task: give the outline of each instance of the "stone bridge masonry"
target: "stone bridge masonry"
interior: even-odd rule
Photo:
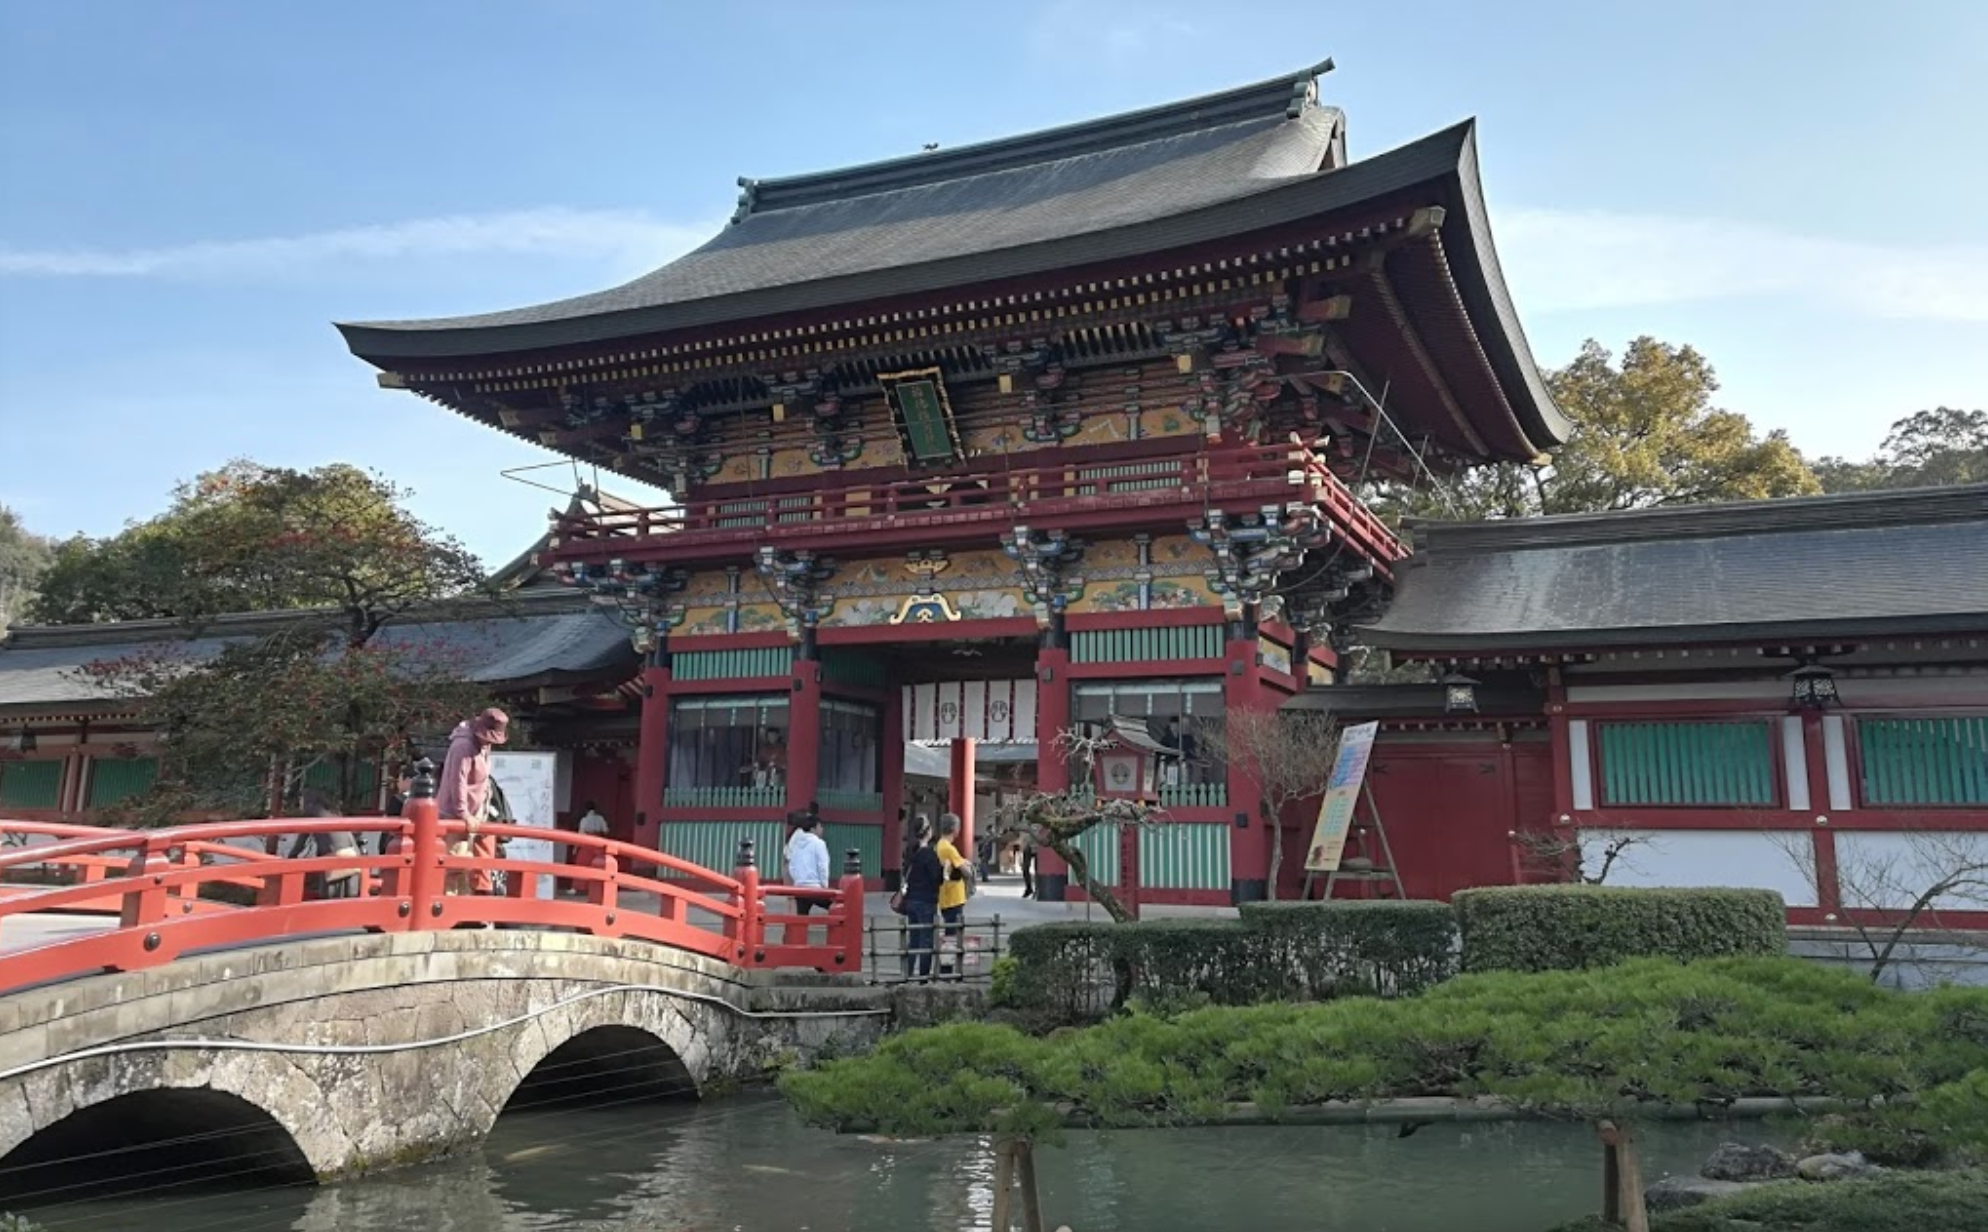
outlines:
[[[422,1160],[482,1137],[539,1064],[559,1051],[558,1068],[583,1077],[589,1069],[624,1094],[690,1094],[762,1075],[773,1066],[833,1047],[862,1047],[878,1038],[892,1022],[892,993],[826,978],[747,970],[665,947],[567,933],[477,930],[334,937],[198,956],[136,974],[93,977],[0,999],[0,1163],[19,1165],[114,1099],[127,1135],[133,1119],[158,1121],[158,1136],[232,1133],[253,1144],[257,1163],[293,1180],[325,1179]]]

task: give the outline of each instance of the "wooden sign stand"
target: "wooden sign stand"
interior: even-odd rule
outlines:
[[[1363,882],[1392,881],[1396,900],[1405,900],[1407,895],[1399,874],[1398,866],[1369,784],[1363,782],[1361,789],[1373,831],[1377,837],[1382,864],[1363,870],[1347,870],[1342,867],[1331,871],[1326,875],[1321,896],[1324,901],[1332,899],[1337,885],[1341,880]],[[1310,900],[1316,872],[1307,871],[1301,887],[1300,900]],[[1369,854],[1363,841],[1363,854]]]

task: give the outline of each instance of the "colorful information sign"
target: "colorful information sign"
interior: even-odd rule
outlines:
[[[1351,819],[1362,786],[1378,724],[1369,722],[1347,728],[1342,732],[1337,759],[1323,799],[1305,863],[1306,872],[1327,873],[1336,871],[1339,867],[1350,828]]]

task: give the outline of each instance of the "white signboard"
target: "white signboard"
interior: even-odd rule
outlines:
[[[1306,872],[1332,872],[1338,870],[1347,840],[1354,808],[1362,787],[1378,723],[1370,722],[1343,729],[1336,762],[1323,799],[1305,864]]]
[[[502,788],[517,825],[542,828],[549,834],[546,839],[510,839],[507,845],[507,855],[513,859],[557,864],[561,853],[550,835],[555,829],[555,802],[557,797],[558,755],[552,752],[492,752],[491,756],[491,775]],[[541,874],[538,879],[535,896],[549,901],[554,895],[554,877]]]

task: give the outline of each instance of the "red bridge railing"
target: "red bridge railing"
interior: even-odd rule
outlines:
[[[294,818],[128,830],[0,819],[0,994],[63,979],[158,966],[190,953],[341,932],[407,932],[490,926],[563,929],[665,945],[751,968],[798,968],[830,973],[860,971],[863,945],[863,892],[861,875],[851,871],[834,888],[814,889],[762,883],[747,843],[735,873],[723,874],[662,853],[601,837],[509,824],[480,824],[475,834],[502,839],[553,841],[581,852],[580,863],[559,863],[450,852],[469,836],[464,822],[438,820],[433,799],[411,799],[407,818]],[[359,855],[287,858],[261,848],[294,843],[298,835],[350,831],[362,842]],[[76,916],[115,916],[115,923],[94,931],[47,933],[35,923]],[[452,892],[478,871],[504,874],[499,894]],[[321,879],[342,878],[355,892],[341,898],[312,893]],[[827,913],[804,917],[787,905],[805,898],[825,904]],[[56,884],[24,884],[15,879],[32,868]],[[577,897],[555,892],[561,880],[579,886]]]

